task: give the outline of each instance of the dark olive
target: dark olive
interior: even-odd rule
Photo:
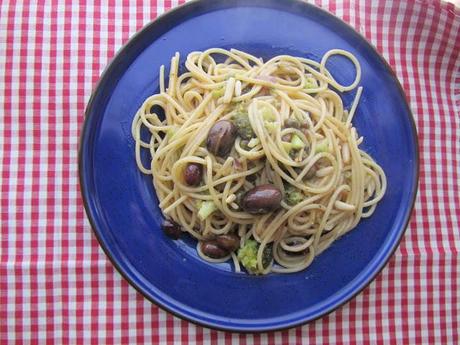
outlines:
[[[239,246],[240,242],[240,238],[237,235],[233,234],[225,234],[219,236],[215,238],[215,243],[221,248],[228,251],[228,252],[232,252],[236,250]]]
[[[217,156],[224,157],[228,155],[230,151],[234,144],[236,137],[237,133],[237,129],[235,125],[230,121],[222,120],[215,123],[211,128],[208,134],[207,143],[207,149],[212,153]]]
[[[179,239],[182,233],[181,226],[175,222],[171,220],[167,219],[165,219],[162,224],[162,228],[165,234],[169,237],[175,240]]]
[[[290,133],[288,134],[283,135],[281,139],[282,139],[282,141],[286,142],[290,142],[292,138],[292,134]]]
[[[259,185],[248,191],[243,199],[242,204],[243,209],[248,212],[254,214],[261,214],[268,213],[275,210],[279,208],[282,198],[282,193],[276,186],[269,184],[264,185]]]
[[[308,171],[305,176],[307,179],[311,179],[311,178],[315,177],[316,173],[318,169],[316,164],[314,164]]]
[[[184,172],[184,177],[186,184],[191,186],[195,186],[199,185],[202,179],[202,166],[201,164],[193,163],[189,163],[186,168]]]
[[[285,241],[288,246],[298,246],[303,244],[304,242],[301,241],[297,239],[289,239]]]
[[[245,150],[248,151],[251,149],[248,145],[249,141],[247,140],[241,140],[240,143],[240,147]]]
[[[245,196],[246,192],[242,190],[240,190],[236,193],[236,197],[235,202],[240,208],[242,208],[243,202],[243,200]]]
[[[256,181],[257,177],[257,175],[255,174],[250,174],[252,175],[247,175],[246,178],[247,181],[252,182]]]
[[[307,127],[302,127],[301,131],[307,138],[309,134],[308,125],[309,124],[304,125]]]
[[[246,175],[246,180],[252,183],[256,181],[258,176],[256,171],[255,173],[249,174],[251,175]],[[247,170],[249,170],[255,167],[256,165],[250,161],[249,161],[247,165]]]
[[[308,254],[309,250],[308,246],[306,249],[299,251],[294,251],[286,250],[282,249],[287,255],[291,257],[300,256],[304,256]],[[288,239],[286,244],[291,247],[299,246],[305,243],[305,242],[295,239]],[[306,237],[307,240],[311,238],[312,237]]]
[[[213,241],[207,241],[205,242],[201,242],[200,247],[201,247],[201,251],[207,256],[211,258],[218,259],[222,258],[228,255],[229,253],[230,252],[220,247]]]
[[[319,160],[315,162],[315,163],[310,169],[305,176],[308,179],[310,179],[317,175],[316,174],[316,173],[319,169],[324,167],[327,166],[327,162],[324,158],[320,158]]]
[[[308,249],[304,249],[304,250],[297,252],[283,250],[289,257],[293,257],[304,256],[308,253]]]
[[[285,123],[285,127],[290,128],[294,128],[299,129],[301,125],[300,124],[298,120],[292,118],[288,118]]]
[[[273,259],[273,248],[272,244],[268,244],[264,249],[262,255],[262,264],[264,268],[265,268],[270,264]]]

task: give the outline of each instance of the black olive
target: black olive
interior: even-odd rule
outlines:
[[[264,268],[268,267],[268,266],[271,262],[273,259],[273,248],[272,244],[268,244],[263,250],[262,257],[262,264]]]
[[[246,180],[250,182],[255,182],[257,178],[257,176],[254,172],[254,174],[248,175],[246,176]]]
[[[315,163],[309,170],[305,176],[305,178],[310,179],[316,176],[316,173],[319,169],[324,167],[327,166],[327,162],[324,158],[320,158],[319,160],[315,162]]]
[[[288,134],[283,135],[281,139],[282,139],[282,141],[286,142],[290,142],[292,138],[292,134],[290,133]]]
[[[184,172],[184,179],[187,185],[194,186],[195,186],[199,185],[202,179],[202,166],[201,164],[193,163],[189,163],[186,168]]]
[[[248,191],[242,201],[242,206],[244,210],[250,213],[255,214],[261,214],[268,213],[275,210],[279,208],[281,203],[282,197],[282,193],[276,186],[269,184],[259,185]]]
[[[237,134],[237,129],[235,125],[230,121],[222,120],[215,123],[211,128],[208,134],[207,143],[207,149],[213,154],[217,156],[224,157],[228,155],[232,148]]]
[[[291,118],[290,118],[286,120],[285,125],[286,128],[294,128],[299,129],[301,125],[298,120]]]
[[[239,246],[240,242],[240,239],[237,235],[233,234],[225,234],[219,236],[214,239],[215,243],[221,248],[228,251],[228,252],[232,252],[236,250]]]
[[[308,171],[305,176],[308,179],[310,179],[314,177],[315,175],[316,177],[316,173],[318,169],[315,163]]]
[[[228,255],[229,253],[230,252],[220,247],[213,241],[207,241],[205,242],[201,242],[200,247],[201,245],[201,251],[207,256],[211,258],[218,259],[222,258]]]
[[[179,239],[182,233],[182,230],[180,225],[173,221],[168,219],[165,219],[162,224],[162,228],[165,234],[169,237],[175,240]]]

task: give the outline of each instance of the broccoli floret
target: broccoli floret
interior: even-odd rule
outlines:
[[[324,140],[319,141],[316,146],[315,151],[315,153],[327,152],[329,149],[329,143],[327,139],[322,139]]]
[[[241,113],[243,112],[235,114],[232,118],[232,123],[236,126],[238,134],[242,139],[248,140],[255,136],[254,132],[251,126],[247,113]]]
[[[275,122],[264,121],[264,125],[267,130],[271,133],[274,133],[279,126],[279,124]]]
[[[245,268],[250,272],[256,273],[257,269],[257,260],[258,244],[256,241],[252,240],[247,240],[249,241],[246,241],[245,245],[238,250],[238,259]]]
[[[198,205],[199,207],[198,215],[201,220],[203,221],[208,217],[215,211],[218,209],[214,202],[212,201],[204,201]]]
[[[305,147],[305,143],[302,140],[298,135],[294,134],[292,137],[291,142],[293,150],[294,149],[301,149]]]
[[[309,89],[313,89],[318,87],[318,85],[316,79],[312,77],[308,77],[307,79],[306,77],[304,88],[308,90]]]
[[[286,152],[287,153],[289,154],[293,148],[291,143],[289,142],[282,141],[282,143],[281,141],[283,147]]]
[[[252,138],[248,143],[248,147],[250,148],[254,148],[256,146],[260,143],[260,140],[257,138]]]
[[[166,132],[166,136],[171,140],[172,140],[177,131],[177,128],[176,127],[173,127],[169,128]]]
[[[257,256],[258,250],[260,245],[254,240],[247,240],[244,246],[240,248],[237,255],[238,259],[248,272],[255,274],[262,273],[258,270],[257,261]],[[272,260],[272,245],[267,245],[264,249],[262,256],[262,263],[263,267],[267,267]]]
[[[216,99],[222,97],[224,94],[225,90],[226,89],[222,87],[218,89],[212,91],[212,97]]]
[[[305,199],[303,194],[302,191],[296,188],[291,185],[288,185],[285,189],[285,200],[287,204],[293,206],[299,203]]]
[[[261,109],[260,113],[265,121],[270,121],[272,122],[277,120],[275,115],[269,107],[266,106]]]

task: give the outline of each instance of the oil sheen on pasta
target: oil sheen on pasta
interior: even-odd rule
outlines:
[[[361,71],[359,63],[351,53],[336,49],[327,52],[320,62],[286,55],[276,56],[266,62],[243,51],[213,48],[202,52],[191,52],[184,63],[187,71],[179,75],[179,53],[172,58],[166,86],[164,65],[160,70],[160,92],[147,98],[137,112],[132,123],[132,134],[136,142],[135,154],[138,167],[144,173],[152,176],[160,207],[167,221],[166,230],[186,232],[198,240],[197,250],[200,256],[211,262],[222,262],[232,259],[237,272],[244,270],[252,274],[265,274],[271,272],[289,273],[303,270],[335,240],[355,227],[362,218],[371,216],[386,190],[386,177],[380,166],[358,146],[363,143],[352,123],[362,90],[359,86]],[[350,85],[340,85],[326,68],[326,61],[333,55],[340,55],[354,63],[356,78]],[[357,88],[355,99],[349,110],[344,109],[341,98],[331,87],[343,93]],[[141,161],[141,150],[149,150],[151,157],[150,165],[146,166]],[[143,128],[152,134],[149,141],[142,140],[140,133]],[[161,107],[164,117],[157,114]]]

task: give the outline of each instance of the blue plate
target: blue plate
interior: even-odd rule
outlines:
[[[119,53],[105,71],[88,105],[82,134],[79,161],[81,189],[87,213],[99,242],[114,265],[129,282],[148,299],[176,315],[206,326],[233,331],[264,331],[290,327],[321,317],[348,301],[365,287],[380,271],[396,248],[406,228],[416,193],[418,177],[418,149],[415,125],[401,87],[389,66],[361,36],[337,18],[318,8],[299,1],[232,0],[220,1],[203,0],[188,3],[169,12],[147,26],[133,37]],[[371,218],[361,221],[356,229],[339,240],[329,249],[317,258],[306,271],[288,275],[272,274],[264,277],[233,273],[230,264],[210,265],[196,256],[193,239],[173,241],[164,236],[160,229],[162,218],[150,177],[140,173],[135,164],[133,140],[130,133],[131,122],[136,111],[146,97],[158,91],[158,72],[161,64],[167,65],[176,51],[180,52],[182,63],[189,52],[211,47],[238,48],[265,58],[280,54],[307,56],[318,60],[328,49],[341,48],[352,52],[361,63],[363,94],[354,123],[365,139],[363,146],[382,166],[388,178],[388,191]],[[342,82],[352,81],[354,73],[351,64],[342,58],[332,58],[328,66],[333,74]],[[345,105],[350,105],[354,93],[345,93],[343,97]]]

